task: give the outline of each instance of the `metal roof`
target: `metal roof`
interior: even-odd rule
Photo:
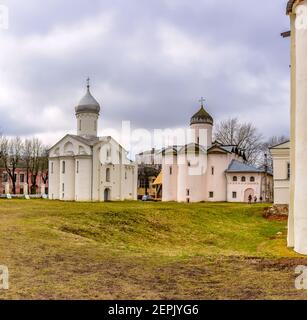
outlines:
[[[232,160],[226,172],[241,173],[239,172],[252,173],[264,173],[265,171],[265,169],[255,167],[255,166],[245,163],[236,160]],[[267,173],[271,174],[270,172]]]
[[[87,86],[87,91],[85,95],[80,101],[78,105],[75,109],[76,114],[83,113],[99,113],[100,111],[100,106],[96,99],[93,97],[90,91],[89,86]]]

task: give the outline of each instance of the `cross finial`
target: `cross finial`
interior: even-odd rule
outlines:
[[[87,83],[87,89],[91,88],[90,87],[90,78],[89,77],[86,79]]]
[[[202,107],[203,107],[205,101],[206,101],[202,96],[201,99],[198,101],[200,102]]]

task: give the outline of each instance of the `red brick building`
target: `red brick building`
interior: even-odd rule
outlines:
[[[21,162],[15,172],[16,180],[16,194],[25,194],[25,191],[28,190],[28,194],[41,194],[42,185],[45,185],[45,191],[46,195],[48,192],[48,178],[45,184],[44,179],[47,175],[47,170],[44,172],[39,172],[36,181],[36,185],[32,187],[32,178],[30,173],[29,176],[29,184],[28,189],[25,185],[27,182],[27,172],[25,164]],[[9,184],[9,190],[12,195],[13,191],[12,180],[4,167],[0,162],[0,194],[5,194],[6,192],[5,187],[8,182]]]

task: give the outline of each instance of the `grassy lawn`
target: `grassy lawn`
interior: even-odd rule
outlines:
[[[262,216],[265,205],[260,204],[254,205],[218,203],[189,204],[125,202],[111,203],[81,203],[40,200],[0,200],[0,265],[8,265],[10,273],[10,289],[6,291],[0,290],[0,299],[183,299],[307,299],[307,292],[294,289],[294,268],[299,264],[307,265],[307,258],[297,255],[293,251],[286,248],[286,221],[269,221]]]

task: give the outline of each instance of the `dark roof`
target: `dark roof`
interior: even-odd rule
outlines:
[[[232,160],[226,172],[233,173],[262,173],[266,172],[265,169],[266,168],[258,168],[252,165],[245,163],[240,162],[236,160]],[[267,173],[271,174],[270,172]]]
[[[213,125],[213,119],[209,113],[205,110],[203,106],[201,106],[200,110],[195,114],[192,116],[190,124],[207,123]]]
[[[208,153],[216,148],[229,153],[234,153],[243,158],[244,161],[246,161],[246,155],[244,151],[244,150],[241,149],[234,145],[223,145],[219,143],[215,142],[209,149],[208,147]]]
[[[293,7],[296,2],[300,2],[303,0],[289,0],[287,4],[287,12],[285,13],[289,14],[292,13]]]

